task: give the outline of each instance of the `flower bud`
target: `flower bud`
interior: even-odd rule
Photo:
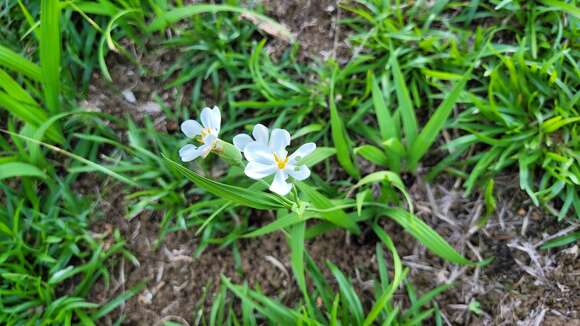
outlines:
[[[232,165],[243,166],[242,157],[241,152],[233,145],[220,139],[218,139],[215,147],[213,151],[215,153],[221,158],[227,162]]]

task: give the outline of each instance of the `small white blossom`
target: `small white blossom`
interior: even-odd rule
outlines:
[[[233,139],[234,146],[242,153],[247,145],[256,143],[261,144],[265,146],[270,146],[269,139],[270,141],[270,134],[269,129],[265,126],[261,124],[256,124],[253,129],[252,134],[253,138],[246,134],[240,134],[236,135]]]
[[[297,151],[289,156],[286,148],[290,143],[290,135],[285,129],[274,129],[269,140],[268,145],[261,141],[254,141],[247,144],[244,148],[244,155],[249,162],[246,167],[244,172],[250,178],[258,180],[274,174],[274,178],[269,190],[283,196],[288,194],[293,186],[286,181],[290,176],[297,180],[304,180],[310,176],[310,171],[307,166],[298,164],[300,160],[313,152],[316,148],[315,143],[308,143],[299,147]]]
[[[186,120],[181,125],[182,132],[189,138],[197,140],[201,145],[197,147],[197,146],[190,144],[184,146],[178,151],[182,161],[187,162],[192,161],[201,156],[201,157],[205,158],[216,146],[221,125],[221,114],[218,107],[214,106],[213,110],[207,107],[203,109],[200,116],[201,120],[201,124],[195,120]]]

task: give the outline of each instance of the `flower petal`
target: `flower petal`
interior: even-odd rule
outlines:
[[[257,142],[253,142],[249,144],[244,148],[244,155],[248,161],[253,162],[257,162],[262,164],[271,165],[275,164],[274,156],[271,150],[265,145],[261,144]]]
[[[193,138],[201,133],[201,132],[203,128],[196,120],[185,120],[181,125],[181,131],[189,138]]]
[[[250,143],[254,141],[253,140],[249,135],[245,134],[238,134],[240,135],[236,135],[233,139],[233,142],[235,147],[242,152],[243,152],[245,147]]]
[[[256,180],[264,178],[275,173],[277,169],[276,165],[271,165],[263,164],[255,162],[249,162],[246,167],[244,171],[245,174],[249,177]]]
[[[283,129],[274,129],[271,134],[270,142],[270,146],[273,151],[277,153],[280,152],[286,148],[290,143],[291,138],[290,134],[287,130]]]
[[[269,135],[269,131],[267,127],[261,124],[256,124],[253,130],[252,134],[256,142],[257,142],[263,145],[268,145]]]
[[[278,170],[270,187],[269,186],[269,190],[282,196],[283,196],[287,195],[290,191],[292,187],[292,185],[286,182],[287,177],[289,177],[283,172],[285,171]]]
[[[316,144],[314,143],[307,143],[300,146],[291,156],[290,154],[289,161],[292,163],[296,163],[305,157],[311,154],[316,148]]]
[[[284,171],[295,179],[301,181],[306,179],[310,176],[311,172],[309,168],[305,165],[295,166],[297,165],[288,165]]]
[[[195,146],[191,144],[187,144],[180,149],[179,152],[180,157],[183,162],[189,162],[194,160],[200,156],[204,153],[202,147],[198,148]]]
[[[218,138],[214,138],[214,139],[202,145],[198,148],[202,153],[202,157],[205,158],[208,156],[211,151],[213,147],[213,140],[217,139]]]
[[[220,133],[219,132],[221,127],[221,113],[220,109],[216,106],[214,106],[212,112],[211,116],[211,120],[212,126],[210,127],[216,130],[216,132]]]
[[[219,132],[221,124],[221,113],[218,107],[215,107],[212,109],[208,107],[205,107],[202,111],[200,116],[203,127],[208,128],[214,129],[215,131]]]

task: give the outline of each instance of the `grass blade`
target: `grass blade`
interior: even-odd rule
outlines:
[[[391,65],[395,87],[397,95],[399,110],[402,120],[405,133],[405,137],[408,145],[414,144],[418,128],[414,109],[404,77],[400,69],[399,64],[395,55],[391,56]]]
[[[60,23],[60,14],[61,6],[60,1],[54,0],[42,0],[41,5],[40,44],[39,48],[42,82],[44,90],[45,102],[50,112],[56,112],[60,111],[59,97],[60,93],[60,70],[61,48]]]
[[[462,265],[474,265],[475,263],[467,259],[460,254],[440,236],[437,232],[416,216],[402,209],[385,207],[383,213],[394,220],[404,228],[408,232],[419,241],[428,249],[433,253],[448,261]]]
[[[360,231],[355,221],[348,216],[342,209],[338,209],[328,212],[320,212],[321,216],[328,221],[339,226],[344,227],[357,234],[360,232]],[[330,200],[310,186],[302,182],[297,182],[296,185],[300,191],[304,193],[308,199],[309,199],[313,206],[319,209],[323,209],[334,208],[335,206]]]
[[[372,325],[374,321],[390,301],[395,292],[405,277],[403,271],[401,262],[395,247],[391,239],[382,228],[375,224],[373,224],[372,228],[392,254],[393,258],[394,274],[393,281],[389,285],[389,286],[375,303],[364,321],[364,326]]]
[[[394,121],[385,102],[382,91],[379,87],[377,80],[372,76],[372,98],[376,116],[379,127],[380,134],[382,139],[385,140],[392,138],[398,138],[396,132]]]
[[[290,207],[289,202],[281,197],[267,193],[256,191],[252,191],[245,188],[237,187],[221,183],[204,177],[174,161],[164,156],[165,161],[178,172],[193,182],[198,186],[215,195],[238,204],[258,209],[272,209]]]
[[[91,316],[93,320],[100,319],[135,295],[145,288],[145,282],[140,284],[125,292],[124,292],[103,306]]]
[[[424,128],[423,128],[415,141],[411,143],[411,149],[409,155],[409,167],[412,172],[417,168],[418,163],[436,139],[443,128],[449,117],[455,104],[459,99],[462,92],[471,74],[470,71],[463,75],[460,81],[456,82],[453,88],[449,94],[436,110]]]
[[[344,307],[347,308],[353,318],[354,316],[354,325],[361,325],[363,321],[363,310],[362,305],[359,298],[356,293],[352,285],[346,278],[342,272],[333,264],[329,261],[327,261],[327,265],[328,265],[332,273],[337,281],[341,295],[344,299],[346,301]]]
[[[154,32],[166,29],[170,25],[175,23],[185,18],[195,15],[205,13],[230,12],[239,13],[252,18],[257,22],[261,22],[270,26],[278,32],[282,38],[289,40],[293,40],[293,37],[287,28],[268,17],[248,10],[243,8],[226,5],[206,4],[194,4],[181,7],[166,12],[161,16],[156,17],[146,29],[147,32]]]
[[[336,67],[333,72],[330,87],[330,93],[328,101],[330,106],[331,132],[336,151],[337,158],[340,164],[348,174],[356,178],[359,178],[360,174],[357,167],[353,163],[351,156],[351,152],[350,141],[344,127],[343,122],[337,110],[335,100],[335,79],[338,69]]]
[[[554,7],[558,9],[574,16],[577,18],[580,18],[580,8],[572,4],[557,0],[541,0],[542,3],[548,6]]]
[[[47,175],[42,171],[35,166],[26,163],[20,162],[10,162],[8,163],[0,164],[0,180],[13,177],[36,177],[46,179]]]
[[[20,73],[25,76],[35,81],[40,81],[42,78],[41,70],[39,66],[31,62],[19,54],[14,52],[8,48],[4,46],[0,45],[0,66],[3,66],[15,72]]]

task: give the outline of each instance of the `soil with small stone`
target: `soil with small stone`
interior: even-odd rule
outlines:
[[[497,181],[498,208],[483,228],[476,227],[485,210],[483,199],[478,194],[465,199],[458,181],[448,177],[442,177],[430,185],[416,178],[410,190],[415,206],[415,213],[435,229],[462,254],[474,260],[495,257],[491,263],[483,267],[463,267],[447,263],[432,255],[393,221],[385,218],[381,225],[391,235],[405,266],[410,269],[409,278],[420,294],[447,282],[455,285],[437,298],[445,323],[455,325],[580,325],[580,264],[578,245],[571,245],[563,250],[540,250],[539,246],[551,236],[566,227],[532,206],[527,197],[516,189],[518,175],[508,175]],[[237,242],[240,259],[237,263],[232,248],[209,247],[196,257],[198,242],[194,230],[173,232],[159,243],[162,212],[151,212],[127,221],[124,197],[119,195],[120,186],[110,185],[105,188],[99,178],[83,184],[84,192],[99,194],[102,218],[94,222],[93,232],[106,243],[112,243],[113,229],[119,229],[130,251],[138,259],[138,265],[122,257],[112,269],[110,286],[100,283],[93,289],[92,299],[96,302],[105,302],[119,294],[140,284],[144,284],[144,289],[109,316],[104,318],[103,324],[112,325],[119,316],[124,316],[124,325],[162,325],[166,320],[193,326],[199,315],[206,316],[222,277],[229,277],[234,283],[247,282],[250,287],[259,286],[264,293],[290,305],[301,298],[292,277],[286,238],[281,232]],[[154,90],[164,100],[171,101],[171,90],[158,90],[159,80],[140,77],[128,63],[114,63],[113,86],[96,77],[83,104],[85,108],[109,113],[121,117],[129,115],[138,121],[145,115],[153,116],[159,132],[177,133],[178,122],[166,119],[151,95]],[[341,14],[334,1],[307,1],[266,0],[268,14],[287,25],[301,43],[305,58],[342,56],[349,51],[335,25]],[[369,231],[358,237],[339,231],[333,231],[308,241],[306,249],[323,270],[329,281],[333,279],[324,264],[329,260],[349,276],[366,305],[372,298],[372,280],[378,278],[375,247],[378,240]],[[149,64],[152,70],[163,70],[164,62],[172,61],[169,57]],[[256,219],[266,223],[274,220],[271,215],[255,212]],[[121,92],[130,88],[134,99]],[[403,291],[395,298],[404,300]],[[365,166],[371,173],[376,167]],[[479,302],[479,309],[473,309]]]

